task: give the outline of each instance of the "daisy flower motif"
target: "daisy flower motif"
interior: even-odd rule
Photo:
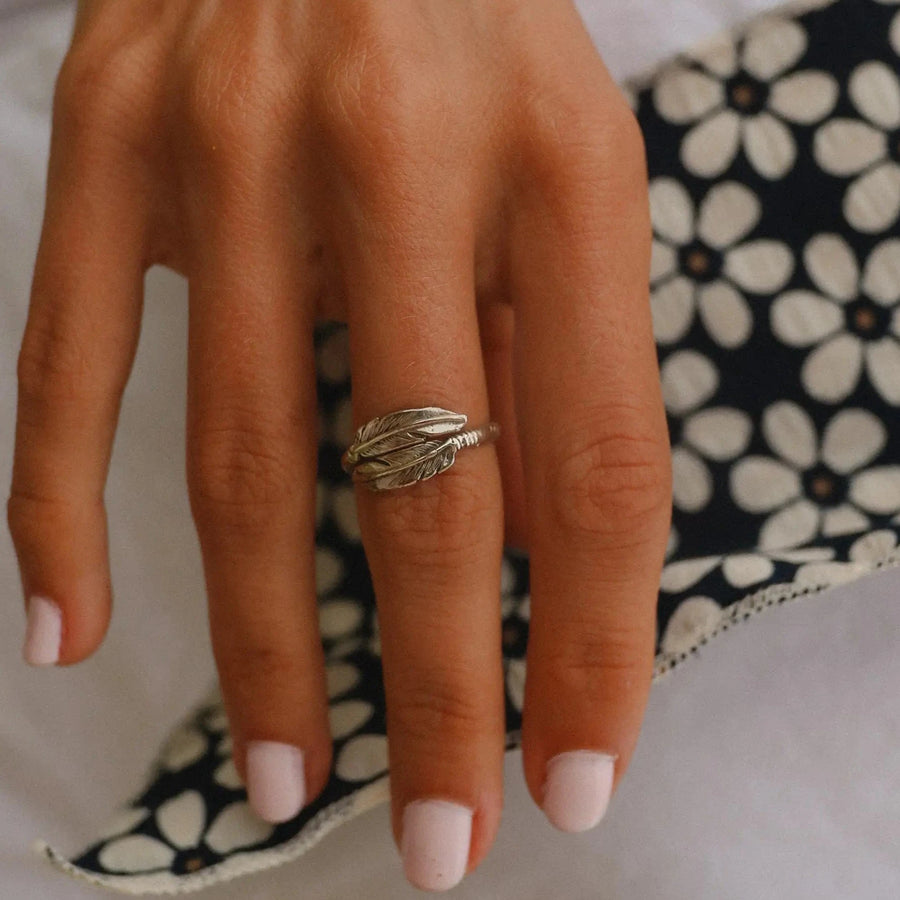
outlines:
[[[671,123],[693,125],[683,139],[680,152],[682,162],[691,173],[703,177],[717,177],[731,165],[741,147],[757,173],[773,181],[782,178],[793,168],[798,150],[789,124],[811,125],[820,121],[833,109],[839,94],[837,82],[829,73],[815,70],[790,71],[802,57],[809,42],[804,28],[796,21],[769,16],[754,21],[737,44],[725,33],[680,58],[659,78],[654,91],[654,103],[660,115]]]
[[[769,294],[781,289],[791,276],[794,266],[793,253],[784,243],[768,239],[744,240],[757,224],[761,214],[761,202],[750,189],[736,182],[724,182],[711,188],[696,209],[685,187],[673,179],[661,177],[653,180],[649,189],[650,204],[654,235],[651,269],[651,302],[655,340],[663,344],[675,343],[687,333],[697,312],[707,332],[721,347],[734,348],[746,342],[753,328],[753,317],[742,291],[760,294]]]
[[[244,800],[227,805],[215,818],[206,831],[207,809],[202,795],[197,790],[187,790],[161,804],[153,814],[152,834],[132,833],[113,838],[99,850],[99,862],[109,872],[131,873],[172,870],[180,874],[187,873],[203,868],[226,854],[256,845],[268,839],[274,831],[274,826],[258,818]],[[147,810],[135,809],[130,821],[122,822],[132,828],[148,817]]]
[[[506,665],[505,684],[511,703],[516,710],[521,713],[524,706],[524,698],[527,667],[525,658],[510,659]]]
[[[835,176],[853,178],[843,198],[843,212],[848,222],[858,231],[869,234],[882,232],[896,222],[900,213],[900,82],[894,70],[879,60],[860,64],[849,77],[848,95],[863,119],[834,118],[820,127],[814,136],[813,147],[815,159],[824,171]]]
[[[705,460],[722,461],[732,460],[742,453],[749,441],[753,426],[749,416],[741,410],[727,407],[701,408],[714,394],[718,387],[719,377],[717,370],[707,358],[691,349],[673,353],[661,366],[661,377],[664,400],[668,412],[673,472],[673,502],[676,507],[687,512],[698,512],[707,506],[713,496],[713,480]]]
[[[882,451],[887,441],[887,432],[883,423],[871,412],[859,408],[842,409],[826,424],[820,441],[814,424],[806,411],[791,401],[778,401],[765,409],[762,419],[763,434],[775,457],[749,456],[737,462],[730,472],[730,489],[736,504],[748,512],[768,514],[761,528],[758,544],[762,551],[793,548],[810,542],[820,535],[830,536],[862,531],[870,526],[869,514],[890,515],[900,510],[900,464],[868,467]]]
[[[664,566],[661,577],[661,590],[667,593],[678,594],[694,587],[708,574],[721,565],[723,578],[734,588],[743,588],[758,584],[771,577],[775,571],[775,563],[781,561],[798,565],[832,560],[835,551],[829,547],[806,547],[793,550],[786,550],[779,552],[758,552],[708,556],[678,561]]]
[[[838,402],[849,396],[856,387],[864,369],[871,383],[887,403],[900,406],[900,239],[892,238],[879,243],[867,257],[861,272],[853,251],[841,235],[825,234],[814,237],[804,248],[805,268],[820,293],[804,290],[788,291],[777,298],[771,308],[771,325],[774,333],[782,342],[795,347],[814,347],[802,366],[801,379],[805,389],[813,398],[827,402]]]
[[[895,52],[900,56],[900,12],[894,15],[890,28],[889,35],[890,43]],[[900,5],[900,0],[876,0],[876,2],[886,6],[896,6]]]
[[[667,656],[675,656],[684,657],[699,644],[715,632],[723,617],[723,608],[712,597],[700,595],[687,598],[680,602],[669,618],[660,642],[660,650]]]
[[[895,533],[887,528],[869,533],[859,538],[850,546],[847,562],[811,562],[801,567],[795,575],[794,581],[803,584],[826,584],[830,585],[848,582],[875,568],[898,554],[898,539]]]
[[[680,544],[680,535],[677,528],[674,524],[670,524],[669,534],[664,556],[666,561],[670,560],[676,553]]]

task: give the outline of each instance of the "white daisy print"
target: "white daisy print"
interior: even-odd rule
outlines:
[[[834,585],[851,581],[898,555],[898,540],[895,533],[886,529],[871,532],[857,539],[850,548],[847,562],[811,562],[801,567],[795,575],[794,581],[803,584],[821,584]]]
[[[887,431],[881,420],[868,410],[853,408],[840,410],[826,425],[820,441],[813,421],[803,408],[791,401],[778,401],[765,409],[762,419],[762,432],[775,457],[749,456],[737,462],[730,471],[730,489],[736,504],[748,512],[769,514],[761,527],[758,545],[763,550],[793,548],[810,542],[820,535],[830,536],[862,531],[870,526],[869,514],[890,515],[900,510],[900,464],[869,467],[887,443]]]
[[[171,868],[181,872],[196,871],[212,861],[209,851],[221,855],[258,844],[272,836],[274,826],[258,818],[245,801],[234,802],[222,810],[204,833],[207,817],[207,809],[202,795],[197,790],[188,790],[162,803],[154,813],[155,826],[162,839],[145,834],[129,834],[113,839],[100,850],[99,861],[108,872],[146,872]]]
[[[900,54],[900,11],[894,17],[891,24],[889,34],[889,39],[892,47],[896,53]],[[900,5],[900,0],[877,0],[878,3],[888,6],[896,6]]]
[[[523,712],[525,685],[527,668],[525,659],[510,659],[506,665],[505,680],[511,703],[518,712]]]
[[[176,729],[167,739],[160,753],[160,762],[163,767],[174,772],[183,769],[198,761],[208,751],[208,738],[198,729],[191,724],[187,724]]]
[[[666,561],[672,558],[678,550],[680,543],[680,535],[677,528],[674,523],[670,525],[669,535],[664,555]]]
[[[707,556],[677,561],[666,565],[662,571],[660,588],[665,592],[676,594],[692,588],[717,567],[721,566],[723,578],[733,587],[744,588],[762,582],[771,577],[775,570],[775,563],[779,561],[797,564],[832,560],[834,553],[833,547],[808,547],[778,552],[757,552]]]
[[[900,405],[900,239],[892,238],[879,243],[867,257],[861,271],[853,251],[841,235],[825,234],[814,237],[804,248],[804,265],[819,293],[803,290],[788,291],[777,298],[771,307],[771,327],[777,338],[793,347],[814,347],[802,366],[801,379],[805,389],[813,398],[827,402],[837,402],[847,398],[856,387],[863,372],[884,400],[893,405]]]
[[[530,619],[530,594],[520,597],[517,595],[509,595],[502,598],[501,603],[501,618],[506,619],[511,617],[527,623]]]
[[[667,622],[666,629],[660,642],[661,651],[667,655],[680,655],[687,654],[703,639],[712,635],[722,620],[723,608],[711,597],[699,595],[684,599],[674,611]]]
[[[727,407],[701,408],[714,394],[718,388],[719,376],[714,366],[706,357],[692,350],[674,352],[661,366],[662,390],[669,416],[670,439],[672,446],[673,486],[673,502],[676,507],[687,512],[698,512],[707,506],[713,495],[713,479],[705,460],[728,461],[737,458],[748,445],[753,426],[748,415],[741,410]]]
[[[815,134],[813,147],[816,160],[823,170],[835,176],[854,177],[844,196],[843,211],[848,222],[861,233],[880,233],[897,221],[900,210],[900,82],[894,70],[879,60],[860,64],[849,77],[848,95],[863,119],[836,118],[824,124]]]
[[[753,317],[743,292],[767,294],[780,290],[791,276],[794,266],[793,253],[784,243],[768,239],[744,240],[757,224],[761,214],[761,202],[750,189],[736,182],[724,182],[711,188],[696,209],[685,187],[673,179],[661,177],[652,180],[649,191],[654,234],[651,270],[651,301],[655,339],[662,344],[675,343],[687,333],[697,313],[710,337],[723,347],[732,348],[746,343],[753,326]]]
[[[793,168],[797,154],[796,142],[788,123],[810,125],[820,121],[833,110],[839,92],[836,80],[829,73],[815,70],[790,71],[804,55],[808,41],[804,28],[795,21],[769,16],[753,22],[738,45],[726,34],[720,35],[680,59],[659,77],[654,90],[654,103],[661,117],[676,124],[693,124],[681,143],[681,161],[691,173],[705,178],[722,174],[734,160],[741,146],[754,169],[762,176],[774,180],[782,178]]]

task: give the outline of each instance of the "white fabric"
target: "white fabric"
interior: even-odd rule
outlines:
[[[574,0],[576,5],[609,69],[616,78],[629,77],[655,62],[683,49],[696,39],[738,23],[753,14],[774,5],[772,0]],[[38,0],[0,0],[0,17],[29,9],[44,7],[56,10],[49,20],[59,23],[67,21],[69,11],[75,7],[73,2],[49,3]],[[45,28],[57,27],[49,24]]]
[[[574,0],[600,53],[613,76],[620,79],[643,73],[650,66],[684,49],[697,40],[737,24],[762,11],[777,5],[771,0]]]
[[[900,715],[895,686],[900,680],[898,571],[894,571],[765,613],[720,637],[653,688],[637,753],[602,825],[583,836],[562,835],[548,825],[524,789],[519,752],[507,754],[505,819],[487,861],[454,892],[454,897],[506,900],[586,900],[816,898],[883,900],[900,896]],[[139,785],[162,734],[197,698],[183,693],[192,684],[198,697],[214,672],[205,623],[203,572],[183,483],[186,291],[184,280],[158,267],[149,273],[142,340],[124,401],[107,491],[116,611],[105,644],[91,660],[71,669],[31,670],[19,658],[24,621],[17,567],[7,531],[0,532],[0,583],[6,586],[0,619],[0,896],[66,900],[99,896],[98,891],[69,879],[29,852],[29,841],[38,834],[65,851],[78,851],[120,801]],[[68,39],[72,6],[50,4],[12,14],[25,0],[0,0],[0,420],[0,461],[9,478],[15,406],[15,367],[41,223],[52,81]],[[335,831],[300,861],[205,892],[218,898],[399,900],[422,896],[404,883],[384,806]],[[766,4],[761,0],[725,3],[720,0],[628,0],[582,3],[578,5],[615,74],[627,75]]]

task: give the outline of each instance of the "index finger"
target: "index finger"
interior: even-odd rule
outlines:
[[[523,722],[523,765],[531,794],[555,825],[565,831],[582,831],[598,823],[634,749],[651,684],[658,589],[671,512],[671,464],[649,304],[650,223],[643,144],[636,121],[610,82],[600,99],[602,115],[560,103],[540,115],[531,133],[531,172],[517,196],[518,209],[511,235],[511,290],[516,312],[514,379],[528,505],[531,588],[531,612]]]

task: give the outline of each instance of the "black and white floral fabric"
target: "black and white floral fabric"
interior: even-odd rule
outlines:
[[[900,0],[810,0],[781,8],[679,56],[643,81],[624,86],[646,137],[654,234],[651,281],[654,328],[671,437],[674,484],[673,524],[659,592],[655,679],[663,676],[721,632],[766,608],[900,563],[900,80]],[[215,688],[164,742],[148,779],[100,836],[72,860],[39,841],[39,851],[71,874],[128,893],[181,893],[295,859],[342,822],[389,798],[387,740],[376,606],[359,532],[353,489],[340,466],[340,454],[353,437],[346,326],[323,322],[316,333],[321,432],[317,505],[317,570],[321,632],[326,654],[335,765],[325,792],[291,821],[274,827],[254,817],[234,766],[226,718]],[[530,607],[528,558],[507,549],[498,612],[502,615],[508,748],[519,745]]]

